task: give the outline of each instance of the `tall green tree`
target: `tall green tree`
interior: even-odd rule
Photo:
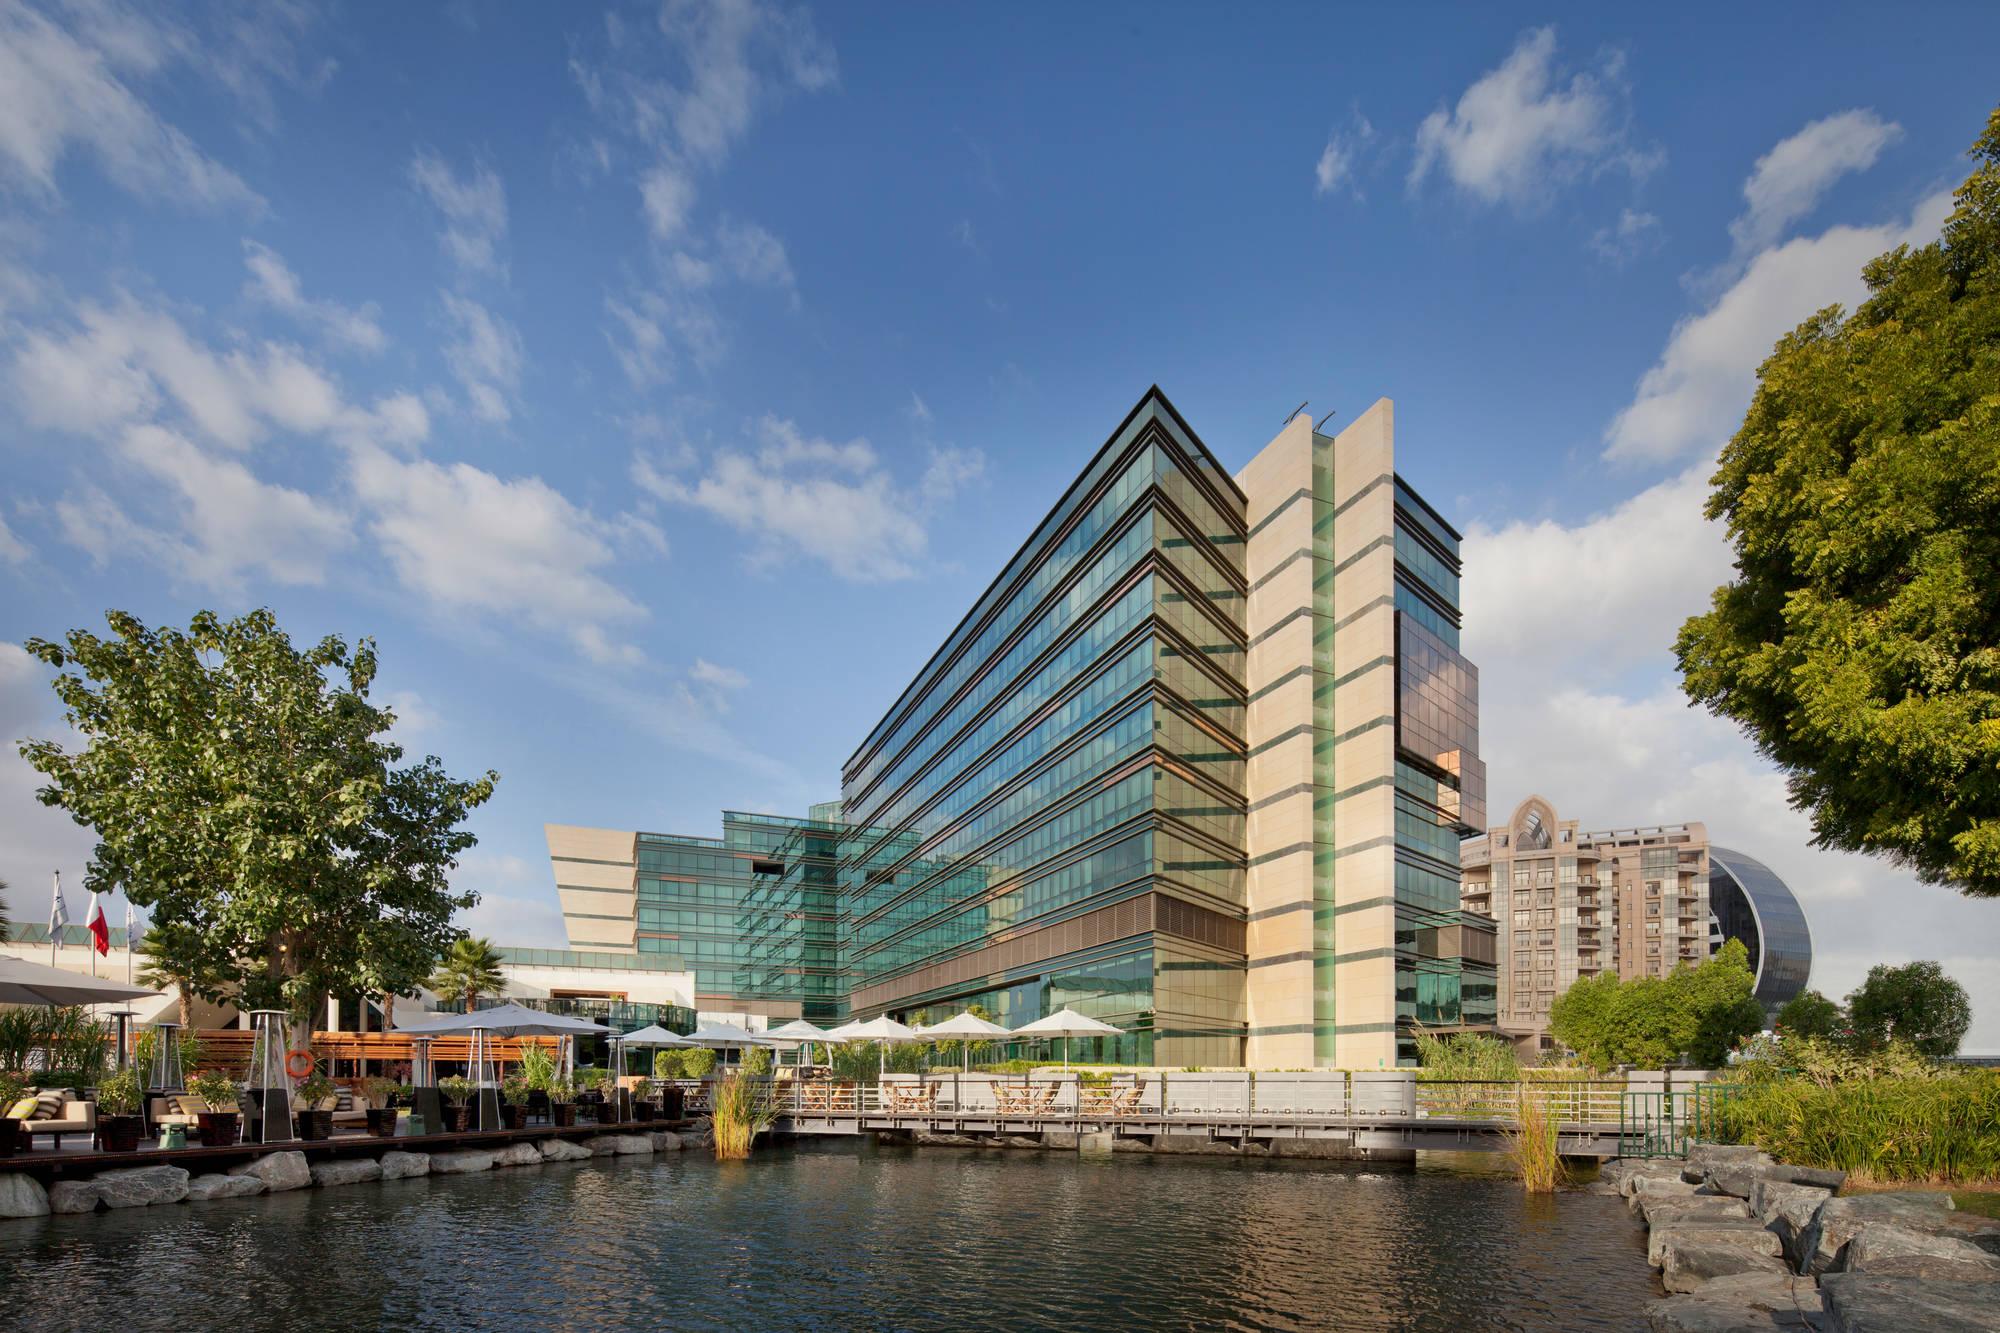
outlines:
[[[1841,1006],[1814,989],[1807,989],[1781,1006],[1776,1016],[1777,1028],[1787,1038],[1801,1038],[1828,1039],[1843,1031],[1848,1023]]]
[[[307,1036],[326,996],[375,987],[412,990],[455,937],[451,916],[478,899],[450,888],[449,872],[476,840],[462,824],[493,793],[497,773],[466,781],[450,777],[435,756],[406,765],[402,748],[385,738],[396,718],[367,697],[378,668],[374,643],[329,636],[301,651],[266,609],[230,621],[202,611],[186,630],[149,628],[128,613],[108,612],[109,638],[76,629],[58,643],[31,638],[25,649],[58,671],[53,685],[84,745],[72,753],[53,740],[26,741],[20,753],[49,780],[37,796],[96,832],[98,843],[85,877],[92,890],[120,890],[149,913],[160,942],[154,965],[245,1005],[289,1009],[295,1042]]]
[[[1764,1013],[1753,995],[1755,980],[1744,944],[1732,938],[1710,959],[1695,967],[1680,967],[1662,977],[1642,977],[1622,981],[1612,972],[1576,981],[1558,997],[1551,1011],[1551,1030],[1556,1039],[1599,1069],[1624,1064],[1653,1068],[1685,1059],[1707,1068],[1721,1064],[1740,1039],[1760,1030]]]
[[[1877,965],[1847,1000],[1850,1022],[1858,1039],[1879,1046],[1893,1039],[1908,1042],[1933,1060],[1954,1057],[1971,1022],[1968,993],[1934,961],[1920,961],[1901,966]]]
[[[1685,623],[1676,646],[1685,689],[1693,700],[1743,725],[1762,751],[1787,773],[1793,803],[1809,813],[1819,845],[1889,855],[1928,881],[1952,883],[1971,896],[2000,895],[2000,557],[2000,110],[1971,150],[1980,165],[1956,193],[1956,208],[1937,243],[1881,255],[1863,270],[1870,296],[1849,316],[1829,306],[1784,337],[1759,371],[1759,386],[1741,428],[1721,454],[1707,513],[1726,521],[1739,575],[1714,593],[1712,610]]]
[[[501,960],[490,940],[477,937],[455,939],[439,965],[424,984],[435,993],[462,1002],[466,1013],[475,1012],[479,998],[500,993],[504,983]]]

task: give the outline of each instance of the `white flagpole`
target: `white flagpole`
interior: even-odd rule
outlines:
[[[53,897],[50,921],[51,955],[51,967],[57,964],[57,951],[59,947],[62,930],[67,923],[67,915],[62,896],[59,869],[53,872]]]

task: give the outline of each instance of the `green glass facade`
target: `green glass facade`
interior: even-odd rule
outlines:
[[[1093,1055],[1131,1062],[1233,1064],[1241,1055],[1244,801],[1242,499],[1234,484],[1161,396],[1144,399],[845,766],[842,803],[851,832],[841,852],[841,937],[855,1014],[938,1015],[977,1001],[1014,1025],[1069,1005],[1129,1031]]]

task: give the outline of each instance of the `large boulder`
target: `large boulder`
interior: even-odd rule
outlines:
[[[1651,1229],[1648,1239],[1648,1262],[1656,1268],[1662,1266],[1665,1247],[1670,1243],[1732,1245],[1775,1257],[1783,1253],[1777,1236],[1752,1219],[1715,1218],[1668,1223]]]
[[[561,1161],[584,1160],[594,1155],[589,1148],[570,1140],[553,1138],[539,1142],[538,1149],[544,1161]]]
[[[1775,1164],[1769,1156],[1759,1153],[1747,1159],[1728,1158],[1713,1161],[1707,1165],[1702,1187],[1710,1191],[1747,1199],[1762,1172],[1771,1169]]]
[[[309,1168],[312,1181],[316,1186],[329,1187],[382,1180],[383,1168],[379,1161],[366,1158],[328,1159],[314,1164]]]
[[[0,1176],[0,1218],[20,1218],[48,1215],[51,1211],[48,1192],[37,1180],[24,1174],[11,1172]]]
[[[1945,1280],[2000,1282],[2000,1258],[1967,1240],[1884,1222],[1863,1223],[1849,1241],[1841,1258],[1844,1271]]]
[[[672,1131],[655,1131],[650,1136],[655,1152],[675,1152],[682,1150],[683,1144],[680,1136]]]
[[[183,1168],[166,1165],[156,1165],[101,1172],[89,1181],[106,1207],[115,1209],[181,1202],[187,1196],[190,1173]]]
[[[1805,1271],[1809,1268],[1809,1252],[1804,1238],[1817,1219],[1820,1208],[1832,1196],[1823,1188],[1760,1179],[1754,1189],[1751,1204],[1754,1215],[1780,1237],[1786,1255],[1796,1270]]]
[[[1677,1221],[1712,1219],[1748,1219],[1751,1214],[1742,1200],[1724,1196],[1690,1195],[1686,1196],[1660,1195],[1640,1195],[1635,1201],[1648,1226],[1658,1226]]]
[[[646,1134],[605,1135],[593,1141],[593,1152],[598,1151],[597,1144],[609,1142],[609,1151],[616,1155],[650,1155],[655,1151],[651,1137]]]
[[[1627,1182],[1640,1177],[1679,1178],[1683,1166],[1677,1159],[1619,1158],[1607,1161],[1600,1168],[1596,1183],[1613,1186],[1612,1192],[1628,1195],[1634,1192],[1625,1188]]]
[[[97,1211],[100,1200],[93,1181],[89,1180],[59,1180],[48,1188],[48,1199],[51,1212],[57,1214],[77,1214]]]
[[[1632,1211],[1636,1213],[1641,1211],[1643,1198],[1684,1197],[1696,1195],[1701,1187],[1677,1178],[1650,1176],[1637,1176],[1626,1181],[1622,1187]]]
[[[544,1159],[536,1144],[531,1141],[520,1141],[509,1144],[494,1154],[494,1164],[495,1168],[529,1165],[539,1165]]]
[[[488,1171],[494,1166],[494,1153],[486,1151],[464,1150],[430,1154],[430,1174],[461,1174]]]
[[[1847,1172],[1839,1170],[1795,1166],[1780,1163],[1759,1167],[1756,1173],[1756,1181],[1782,1183],[1815,1187],[1837,1193],[1845,1184]]]
[[[389,1180],[410,1178],[428,1175],[431,1169],[431,1154],[419,1152],[391,1151],[383,1154],[378,1164],[381,1169],[381,1179]]]
[[[312,1176],[304,1154],[296,1149],[268,1154],[253,1161],[230,1167],[228,1173],[234,1175],[251,1175],[263,1180],[269,1192],[279,1192],[304,1188],[312,1184]]]
[[[1941,1192],[1905,1191],[1834,1197],[1824,1202],[1798,1240],[1799,1269],[1817,1274],[1840,1269],[1843,1249],[1861,1226],[1871,1222],[1885,1222],[1921,1231],[1940,1228],[1955,1206],[1949,1194]]]
[[[1938,1282],[1916,1277],[1837,1272],[1822,1279],[1827,1333],[1992,1333],[2000,1312],[2000,1282]]]
[[[1648,1323],[1654,1333],[1772,1333],[1776,1330],[1804,1330],[1817,1328],[1822,1309],[1820,1294],[1812,1278],[1761,1272],[1713,1278],[1691,1294],[1673,1296],[1648,1306]]]
[[[262,1179],[248,1175],[237,1176],[219,1172],[195,1176],[188,1182],[187,1202],[204,1202],[227,1198],[248,1197],[264,1193],[267,1187]]]
[[[1696,1143],[1689,1146],[1683,1165],[1682,1175],[1685,1180],[1698,1185],[1706,1183],[1711,1173],[1720,1167],[1731,1166],[1753,1168],[1758,1165],[1770,1164],[1773,1160],[1753,1146],[1709,1143]]]
[[[1711,1241],[1687,1240],[1676,1237],[1668,1240],[1662,1252],[1662,1284],[1668,1292],[1683,1293],[1692,1292],[1714,1279],[1746,1274],[1791,1275],[1783,1259],[1738,1245],[1718,1244]]]

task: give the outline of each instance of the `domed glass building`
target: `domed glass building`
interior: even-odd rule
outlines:
[[[1732,937],[1745,943],[1757,979],[1754,993],[1769,1014],[1805,990],[1811,971],[1812,949],[1810,930],[1802,909],[1788,886],[1764,863],[1742,852],[1712,844],[1709,849],[1709,898],[1712,951]]]

